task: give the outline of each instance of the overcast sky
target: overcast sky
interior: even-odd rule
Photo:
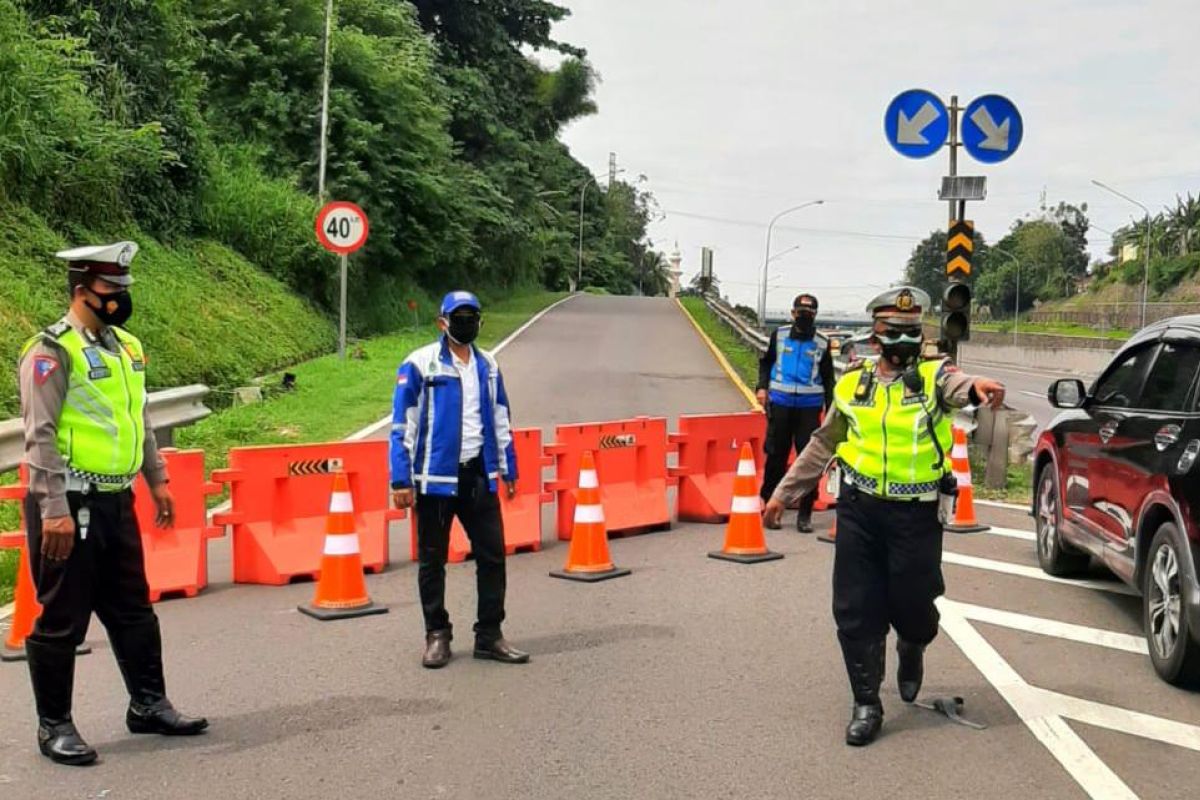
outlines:
[[[724,291],[734,300],[755,306],[768,220],[781,209],[821,197],[827,203],[791,214],[776,225],[772,253],[797,248],[771,263],[770,308],[782,308],[802,289],[816,293],[824,310],[859,310],[871,296],[897,279],[914,244],[945,221],[948,207],[935,199],[940,178],[947,170],[946,151],[922,161],[900,157],[883,138],[883,113],[892,96],[908,88],[925,88],[948,100],[955,93],[963,105],[981,94],[998,93],[1013,99],[1024,117],[1025,133],[1019,152],[1002,164],[985,166],[960,155],[959,173],[988,176],[988,199],[967,209],[988,241],[999,239],[1015,218],[1036,211],[1044,188],[1048,202],[1087,203],[1093,223],[1109,232],[1142,212],[1090,184],[1097,177],[1157,210],[1180,193],[1200,191],[1200,1],[1023,0],[987,3],[873,0],[559,0],[574,12],[554,30],[557,38],[585,48],[602,78],[596,93],[600,113],[575,123],[563,135],[575,155],[599,174],[614,150],[627,179],[643,173],[667,216],[650,230],[655,245],[669,253],[678,239],[686,278],[698,271],[701,246],[711,246]],[[1090,242],[1094,255],[1107,251],[1109,234],[1093,229]]]

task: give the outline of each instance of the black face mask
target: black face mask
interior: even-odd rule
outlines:
[[[920,355],[921,347],[920,343],[900,342],[896,343],[881,343],[882,357],[894,367],[901,370],[906,369],[917,361]]]
[[[448,335],[453,342],[464,345],[470,345],[477,337],[481,327],[481,320],[479,316],[455,315],[448,319]]]
[[[796,333],[805,338],[811,337],[815,331],[815,318],[807,314],[801,314],[794,319],[793,325],[793,329]]]
[[[101,294],[93,292],[90,293],[101,300],[99,304],[94,304],[85,298],[85,303],[101,322],[107,326],[121,326],[131,317],[133,310],[132,298],[128,291],[120,291],[115,293]]]

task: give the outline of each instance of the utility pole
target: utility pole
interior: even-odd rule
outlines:
[[[322,94],[320,125],[318,195],[319,203],[324,204],[326,197],[326,173],[328,144],[329,98],[331,75],[331,39],[333,8],[333,0],[326,0],[324,44],[324,52]]]
[[[617,172],[617,156],[615,152],[610,152],[609,157],[609,173],[608,186],[611,188],[615,180]]]

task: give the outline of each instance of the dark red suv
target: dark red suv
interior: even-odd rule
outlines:
[[[1039,562],[1046,573],[1060,577],[1080,572],[1093,556],[1142,593],[1144,625],[1152,661],[1160,677],[1173,684],[1200,684],[1200,585],[1197,580],[1197,565],[1200,561],[1200,469],[1195,468],[1200,449],[1200,315],[1166,319],[1139,332],[1120,349],[1089,391],[1079,379],[1058,380],[1048,388],[1050,403],[1064,411],[1040,435],[1035,451],[1033,511],[1036,519]]]

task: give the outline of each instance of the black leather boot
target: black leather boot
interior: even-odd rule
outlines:
[[[503,637],[493,639],[476,639],[474,651],[474,658],[479,659],[495,660],[502,663],[519,664],[527,663],[530,658],[529,654],[517,649],[507,642]]]
[[[428,632],[426,636],[426,648],[422,660],[422,666],[429,669],[438,669],[447,665],[451,659],[452,655],[450,645],[452,637],[451,631],[446,630]]]
[[[189,736],[199,734],[208,727],[208,719],[189,717],[178,712],[166,696],[161,647],[161,635],[157,618],[153,617],[143,623],[118,630],[109,630],[110,641],[130,697],[126,720],[128,731],[137,734],[156,734],[168,736]]]
[[[75,658],[74,647],[69,644],[62,646],[36,642],[30,638],[25,645],[39,721],[37,736],[40,753],[57,763],[79,766],[94,763],[98,753],[80,736],[73,723],[71,714]]]
[[[807,514],[803,511],[800,511],[796,519],[796,530],[801,533],[812,533],[814,529],[813,528],[811,518],[811,514]]]
[[[902,700],[907,703],[911,703],[917,698],[922,684],[924,671],[923,657],[925,646],[911,643],[898,639],[897,644],[898,663],[897,674],[898,689]]]
[[[854,700],[852,716],[846,730],[846,744],[853,746],[867,746],[876,738],[882,726],[883,708],[878,695],[884,669],[885,649],[885,640],[863,642],[846,638],[839,635],[841,645]]]

